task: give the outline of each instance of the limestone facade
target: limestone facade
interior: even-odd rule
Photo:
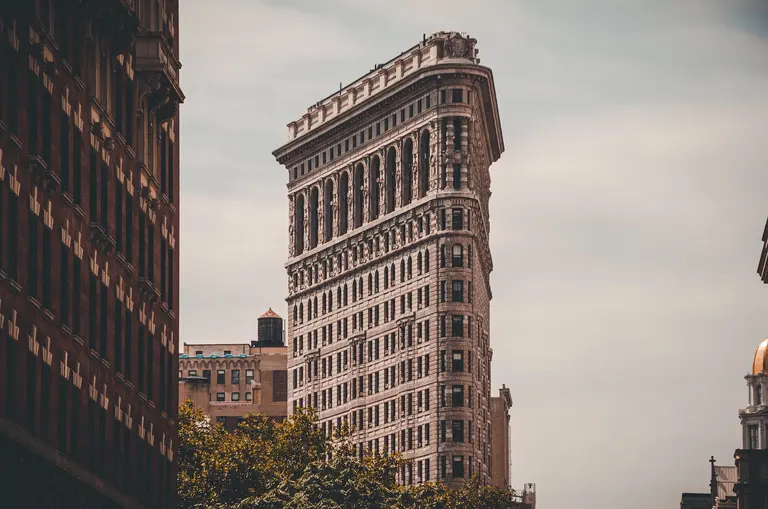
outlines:
[[[414,462],[399,473],[399,481],[405,484],[441,479],[450,484],[478,474],[489,482],[491,456],[490,393],[490,276],[492,261],[489,245],[490,166],[504,150],[492,72],[479,64],[475,39],[453,32],[438,32],[309,109],[302,118],[288,125],[290,141],[273,154],[288,171],[289,226],[288,293],[288,412],[304,405],[316,408],[326,434],[347,422],[358,453],[399,451]]]

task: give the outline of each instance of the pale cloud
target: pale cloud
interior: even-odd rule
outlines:
[[[740,440],[737,410],[747,402],[742,377],[761,338],[766,335],[764,311],[768,294],[755,273],[765,218],[768,158],[763,138],[768,129],[768,52],[768,9],[757,0],[587,0],[479,0],[471,6],[458,0],[365,2],[349,0],[304,0],[207,2],[188,0],[181,6],[183,85],[189,99],[182,109],[182,341],[249,341],[256,333],[255,319],[268,305],[285,314],[287,238],[286,172],[274,162],[270,151],[286,141],[285,126],[321,98],[419,41],[422,34],[444,29],[466,31],[478,39],[481,59],[494,70],[507,151],[492,169],[491,240],[494,257],[492,317],[493,385],[512,388],[513,483],[537,482],[542,507],[675,507],[682,491],[707,491],[709,455],[727,464]]]

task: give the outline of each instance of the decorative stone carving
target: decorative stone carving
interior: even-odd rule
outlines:
[[[445,53],[448,58],[467,58],[471,57],[470,52],[471,47],[469,40],[457,34],[447,40],[444,44]]]
[[[335,238],[339,235],[340,213],[340,192],[339,185],[340,181],[339,174],[337,173],[332,176],[333,187],[333,191],[332,226],[332,233]]]
[[[325,239],[325,230],[324,226],[325,218],[325,181],[321,180],[317,185],[318,192],[317,215],[317,225],[316,238],[318,245],[328,240],[329,239]]]
[[[292,257],[295,255],[295,243],[294,234],[295,216],[294,214],[295,200],[293,195],[289,195],[289,256]]]

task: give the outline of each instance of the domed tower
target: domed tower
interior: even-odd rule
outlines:
[[[270,308],[258,318],[258,337],[257,341],[252,341],[252,347],[277,346],[283,346],[283,321],[281,317]]]
[[[766,389],[768,389],[768,338],[759,345],[756,351],[751,372],[746,377],[749,393],[749,405],[740,411],[739,415],[743,430],[743,449],[768,449],[768,407],[766,403]]]

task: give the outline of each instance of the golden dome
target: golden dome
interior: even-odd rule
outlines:
[[[761,373],[768,373],[768,339],[764,339],[761,343],[757,349],[754,358],[752,372],[753,375],[757,375]]]

